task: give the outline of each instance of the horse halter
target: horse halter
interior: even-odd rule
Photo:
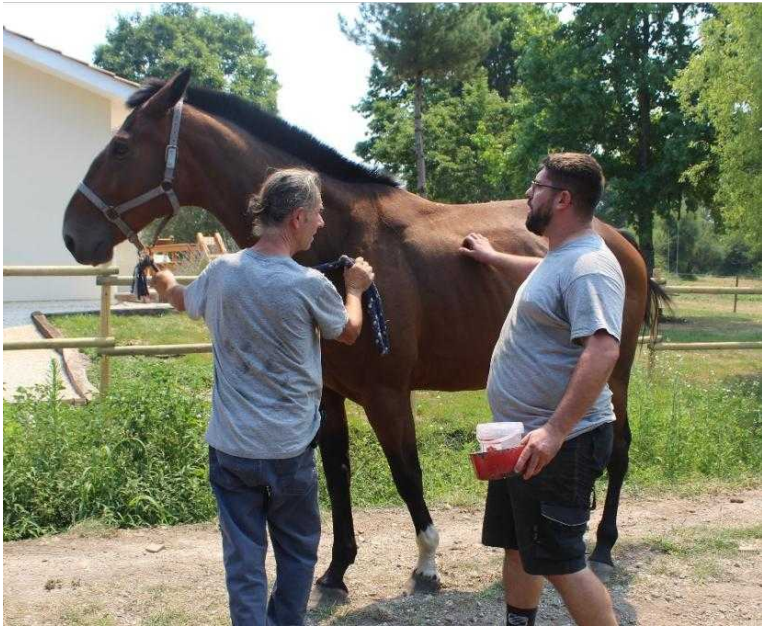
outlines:
[[[173,189],[173,178],[177,159],[178,145],[178,140],[183,104],[181,99],[174,107],[172,126],[168,144],[165,151],[166,161],[165,170],[162,182],[155,188],[124,203],[114,206],[107,204],[92,190],[82,181],[77,188],[87,199],[101,211],[107,220],[116,225],[137,249],[140,254],[147,249],[143,244],[136,233],[120,216],[126,212],[158,196],[166,194],[172,208],[172,213],[165,216],[156,230],[150,247],[154,246],[160,233],[170,219],[176,216],[181,208],[176,194]]]

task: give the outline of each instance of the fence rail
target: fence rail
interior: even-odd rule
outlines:
[[[45,339],[30,341],[15,341],[3,342],[3,350],[59,349],[74,348],[80,349],[85,348],[106,348],[115,346],[115,341],[114,337],[82,337],[80,338],[65,338]]]
[[[110,327],[112,287],[132,285],[133,276],[120,276],[118,267],[48,266],[3,266],[3,277],[94,276],[97,285],[101,287],[100,322],[100,337],[42,339],[33,341],[3,342],[3,350],[13,350],[82,348],[95,348],[101,357],[100,395],[105,395],[109,386],[110,375],[109,360],[111,356],[162,356],[212,352],[212,343],[161,345],[117,346]],[[692,351],[762,349],[761,342],[733,342],[689,343],[663,342],[658,325],[662,309],[658,309],[657,316],[649,335],[637,338],[640,345],[647,345],[649,352],[649,368],[653,367],[655,353],[659,351]],[[730,295],[762,295],[761,288],[708,286],[667,286],[666,290],[671,294],[697,294]],[[191,283],[198,276],[177,276],[175,280],[184,285]]]
[[[133,282],[133,276],[106,275],[96,278],[96,284],[102,286],[131,286]],[[185,285],[189,284],[197,278],[197,276],[174,276],[176,281],[180,284]]]
[[[149,356],[156,355],[160,356],[177,355],[197,353],[206,353],[212,351],[212,343],[201,343],[199,344],[154,345],[128,346],[115,347],[99,349],[97,353],[106,356],[134,356],[138,355]]]
[[[34,277],[57,276],[100,276],[117,275],[120,270],[116,267],[95,267],[73,266],[3,266],[3,277]]]
[[[759,287],[746,287],[702,286],[666,286],[665,289],[669,294],[701,294],[724,295],[751,295],[756,294],[760,295],[763,290]]]

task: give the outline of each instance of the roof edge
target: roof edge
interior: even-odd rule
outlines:
[[[33,40],[3,27],[3,43],[4,55],[79,86],[109,99],[124,102],[140,85],[109,72],[90,65],[85,62],[69,57],[58,51],[39,44]]]

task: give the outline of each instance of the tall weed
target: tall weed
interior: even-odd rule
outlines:
[[[159,360],[136,361],[134,377],[115,381],[110,397],[80,408],[59,400],[56,372],[47,385],[21,392],[14,403],[4,405],[3,480],[4,540],[32,537],[62,529],[84,519],[96,519],[118,526],[170,524],[203,520],[214,516],[214,507],[206,476],[207,452],[203,436],[210,406],[197,392],[211,383],[190,381],[190,374],[174,372]]]

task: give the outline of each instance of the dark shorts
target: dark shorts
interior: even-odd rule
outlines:
[[[525,482],[520,475],[489,483],[482,532],[482,543],[487,546],[519,550],[525,572],[535,575],[558,575],[575,573],[586,567],[584,536],[592,507],[594,482],[603,472],[611,455],[613,440],[613,423],[607,423],[565,442],[556,456],[539,474]]]

